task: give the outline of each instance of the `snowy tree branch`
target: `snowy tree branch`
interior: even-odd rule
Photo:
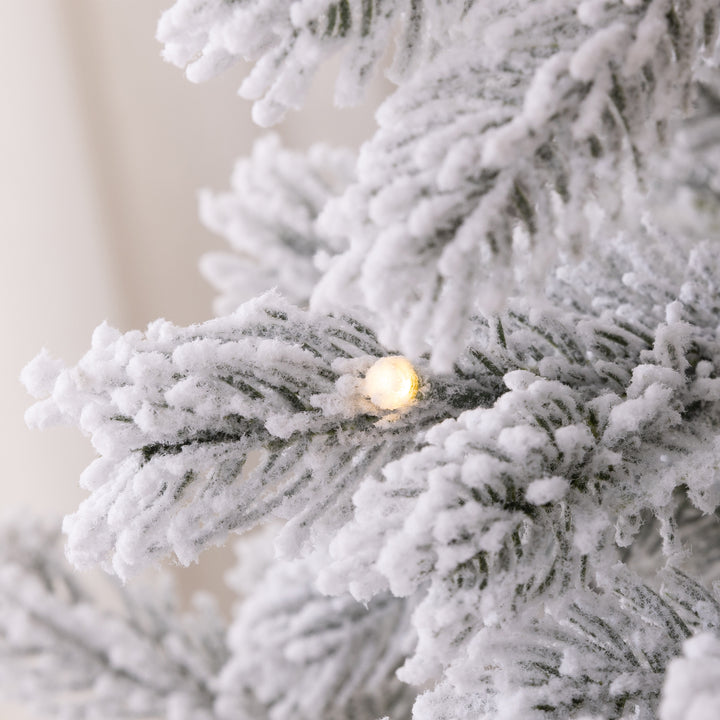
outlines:
[[[325,234],[341,236],[352,226],[351,248],[331,267],[314,296],[314,307],[327,309],[360,301],[376,312],[380,339],[399,338],[399,349],[412,358],[430,350],[434,368],[447,371],[472,335],[473,316],[479,311],[497,311],[516,288],[541,287],[559,254],[576,255],[588,244],[599,242],[621,224],[629,231],[639,228],[641,200],[638,185],[644,183],[644,160],[666,142],[671,123],[689,108],[695,70],[703,55],[714,51],[716,10],[711,2],[684,3],[682,9],[664,0],[640,3],[556,2],[548,0],[501,10],[496,2],[477,6],[471,23],[478,35],[437,54],[424,70],[406,83],[382,106],[378,114],[380,129],[360,153],[357,183],[328,207],[321,218]],[[605,217],[601,228],[593,217]]]
[[[38,397],[47,397],[28,411],[30,425],[41,426],[59,422],[76,423],[88,434],[101,456],[85,472],[80,482],[92,493],[75,514],[65,519],[69,558],[80,566],[100,564],[122,576],[171,551],[186,565],[207,545],[223,541],[229,531],[247,529],[276,514],[289,520],[281,542],[290,555],[344,523],[351,510],[350,499],[360,481],[406,451],[416,432],[436,421],[438,409],[450,417],[480,402],[492,402],[500,384],[485,372],[462,378],[428,377],[421,398],[404,412],[387,417],[362,394],[362,375],[376,358],[386,354],[370,331],[352,320],[327,318],[296,309],[272,293],[243,305],[234,315],[183,329],[158,320],[145,335],[136,331],[124,335],[103,325],[94,333],[93,347],[75,369],[66,369],[42,354],[23,373],[27,387]]]
[[[339,51],[343,52],[343,62],[336,84],[335,101],[342,106],[355,104],[361,100],[363,90],[399,26],[393,78],[397,80],[407,76],[439,44],[446,44],[455,25],[466,15],[473,2],[438,2],[419,0],[299,0],[288,2],[281,0],[241,2],[234,0],[179,0],[161,18],[156,36],[165,45],[164,57],[179,67],[187,66],[188,79],[199,82],[227,69],[243,58],[256,63],[239,90],[243,97],[254,100],[253,118],[259,125],[268,126],[280,121],[288,109],[300,107],[315,72],[321,63]]]
[[[548,312],[512,309],[470,350],[503,376],[508,390],[492,406],[468,412],[427,430],[423,447],[384,467],[382,479],[366,480],[355,496],[355,519],[341,530],[331,546],[334,563],[321,574],[323,588],[332,593],[348,589],[363,601],[387,588],[399,596],[426,594],[415,615],[420,640],[415,657],[404,667],[403,678],[423,683],[463,652],[471,631],[489,621],[505,622],[529,602],[580,587],[619,559],[619,547],[631,546],[647,511],[658,518],[664,553],[672,559],[687,552],[676,535],[674,490],[685,487],[689,501],[703,513],[714,513],[720,504],[718,477],[697,471],[717,452],[717,429],[720,425],[720,385],[715,372],[720,354],[714,320],[701,309],[716,306],[716,260],[710,246],[693,251],[681,286],[662,317],[657,282],[644,288],[642,276],[627,272],[615,287],[593,262],[574,270],[567,268],[555,290],[558,298],[570,298],[569,287],[604,286],[609,296],[594,296],[591,306]],[[617,246],[607,249],[620,261],[622,250]]]
[[[212,720],[214,695],[210,685],[227,657],[224,642],[225,629],[214,603],[200,597],[195,611],[183,616],[178,611],[168,591],[151,594],[114,587],[114,594],[123,602],[120,610],[103,609],[102,602],[74,578],[61,555],[59,528],[25,515],[4,520],[0,528],[0,682],[5,690],[49,716],[81,720],[140,718],[160,715],[171,720]]]
[[[322,558],[315,557],[298,561],[282,561],[272,566],[250,596],[239,608],[229,634],[229,645],[232,655],[219,680],[218,713],[223,720],[238,720],[252,714],[253,703],[259,702],[268,708],[268,720],[309,720],[321,717],[330,720],[374,720],[389,712],[395,720],[409,718],[416,691],[396,678],[395,672],[414,645],[415,636],[409,622],[412,604],[386,595],[364,606],[348,596],[332,598],[323,596],[312,587]]]
[[[214,304],[218,315],[230,314],[243,302],[274,287],[294,303],[306,305],[320,274],[318,264],[345,248],[345,244],[338,245],[318,231],[315,221],[329,199],[340,194],[354,178],[355,160],[352,152],[319,145],[313,146],[306,155],[283,149],[275,135],[269,135],[256,142],[251,158],[238,161],[233,172],[231,192],[218,195],[203,192],[200,199],[200,217],[208,228],[226,237],[235,253],[218,252],[206,254],[201,260],[200,270],[222,293]]]

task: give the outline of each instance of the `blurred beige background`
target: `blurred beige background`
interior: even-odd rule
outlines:
[[[205,85],[191,85],[180,70],[163,62],[154,35],[157,17],[173,0],[19,0],[0,3],[0,84],[3,110],[0,114],[0,232],[2,255],[0,286],[3,321],[3,351],[0,355],[3,408],[0,418],[4,472],[0,480],[0,510],[14,506],[61,514],[73,510],[83,496],[76,479],[93,454],[88,442],[70,427],[39,433],[26,430],[22,416],[30,401],[17,379],[23,365],[44,346],[68,362],[75,362],[88,346],[92,329],[104,319],[126,331],[161,316],[183,325],[210,317],[211,290],[195,270],[200,253],[224,244],[201,227],[196,216],[196,190],[201,187],[225,190],[235,157],[246,154],[261,130],[251,125],[249,104],[235,96],[244,69],[238,68]],[[317,80],[306,108],[277,128],[287,145],[301,149],[318,140],[356,146],[373,131],[372,112],[387,89],[381,81],[372,88],[365,107],[350,112],[332,109],[332,67]],[[218,583],[223,557],[194,568],[189,584]],[[31,716],[11,706],[0,704],[0,719],[23,720]]]

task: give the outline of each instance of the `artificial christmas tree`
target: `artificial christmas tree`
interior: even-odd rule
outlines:
[[[235,248],[203,259],[203,272],[219,288],[218,318],[185,328],[159,320],[140,333],[98,327],[86,356],[71,369],[43,352],[24,370],[24,383],[38,401],[27,414],[31,426],[77,423],[100,454],[80,480],[91,495],[64,523],[67,556],[77,567],[99,566],[123,579],[124,609],[101,609],[57,557],[57,530],[26,518],[5,521],[0,552],[0,658],[11,689],[61,718],[265,719],[572,720],[706,720],[720,716],[720,592],[718,586],[720,411],[720,263],[717,253],[720,83],[716,4],[707,0],[550,0],[472,3],[179,0],[159,22],[166,56],[200,81],[244,57],[257,61],[241,88],[259,124],[272,124],[300,102],[314,70],[327,55],[343,52],[336,100],[355,103],[392,37],[398,42],[390,75],[399,86],[378,112],[379,129],[354,161],[348,153],[317,145],[304,157],[267,138],[235,170],[232,193],[202,198],[202,217]],[[132,576],[169,555],[188,565],[207,547],[260,525],[267,529],[238,542],[238,567],[230,580],[239,600],[229,628],[206,596],[189,615],[178,612],[166,592],[137,588]]]

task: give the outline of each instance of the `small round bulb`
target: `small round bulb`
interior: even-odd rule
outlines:
[[[364,392],[378,408],[386,410],[394,410],[410,404],[418,393],[419,379],[411,363],[405,358],[401,356],[388,356],[380,359],[374,363],[366,373],[364,383]]]

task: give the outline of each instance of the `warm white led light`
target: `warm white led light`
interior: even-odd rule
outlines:
[[[405,358],[401,356],[388,356],[380,359],[372,365],[365,375],[364,386],[365,393],[378,408],[388,410],[398,409],[411,403],[417,394],[419,383],[419,379],[411,363]]]

